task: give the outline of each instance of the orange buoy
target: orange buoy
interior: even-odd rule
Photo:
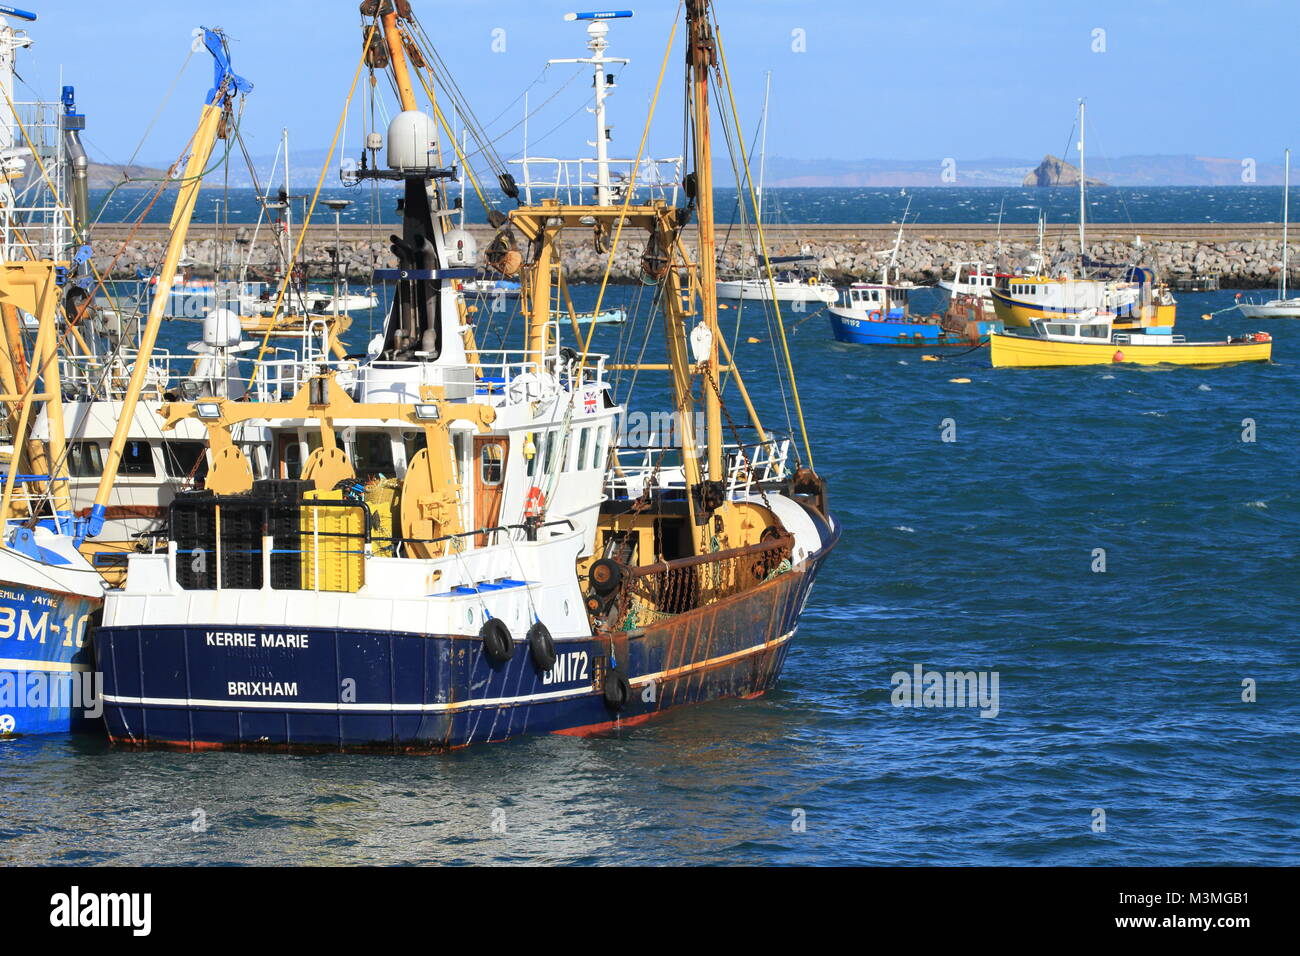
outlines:
[[[1112,359],[1113,363],[1120,363],[1124,361],[1124,354],[1121,350],[1117,350],[1114,354]]]

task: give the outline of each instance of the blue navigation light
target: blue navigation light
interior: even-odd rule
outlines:
[[[14,7],[6,5],[0,5],[0,15],[6,15],[29,21],[36,21],[38,18],[37,14]]]
[[[622,11],[608,11],[586,12],[568,13],[563,16],[566,21],[577,21],[598,20],[620,18],[629,18],[633,16],[633,11],[629,10]]]

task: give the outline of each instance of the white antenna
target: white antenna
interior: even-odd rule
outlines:
[[[588,48],[592,53],[591,57],[548,60],[550,64],[581,63],[593,65],[594,106],[588,110],[596,116],[596,138],[593,144],[596,149],[596,204],[600,206],[612,205],[612,194],[609,171],[608,145],[610,132],[606,122],[605,101],[612,87],[612,75],[605,72],[609,64],[628,64],[629,59],[605,57],[604,52],[608,46],[606,40],[609,30],[606,20],[632,17],[632,11],[601,11],[565,14],[565,21],[588,21],[587,32],[589,36]]]

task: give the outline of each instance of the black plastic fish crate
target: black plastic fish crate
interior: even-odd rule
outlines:
[[[233,500],[228,498],[220,500],[221,571],[223,588],[238,589],[259,589],[262,585],[262,556],[265,503],[254,500]]]
[[[179,585],[185,589],[212,589],[215,585],[215,525],[214,498],[209,491],[179,493],[171,503],[169,521],[170,530],[177,549],[177,577]]]

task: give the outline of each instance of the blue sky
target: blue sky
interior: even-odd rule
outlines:
[[[1300,3],[1240,0],[1231,3],[1094,0],[1086,5],[1004,0],[899,4],[845,0],[721,0],[718,5],[747,136],[758,118],[765,69],[774,73],[769,153],[804,158],[1035,157],[1067,148],[1078,97],[1089,100],[1090,155],[1190,154],[1275,160],[1293,140],[1294,41],[1300,21]],[[256,84],[243,129],[254,153],[273,153],[282,125],[302,148],[328,146],[359,53],[360,31],[356,0],[226,0],[222,3],[150,2],[111,5],[101,0],[27,1],[42,19],[27,27],[37,45],[20,56],[20,72],[41,93],[55,98],[61,79],[76,84],[93,159],[121,163],[132,155],[189,51],[194,26],[222,26],[233,39],[236,69]],[[570,81],[574,67],[554,66],[536,84],[546,58],[583,55],[584,27],[561,20],[572,7],[564,0],[412,0],[416,13],[484,122],[505,112],[492,131],[500,134],[523,114],[513,102],[531,83],[532,137],[555,130],[535,151],[566,155],[587,154],[592,120],[581,108],[590,90],[589,73]],[[641,0],[634,19],[613,24],[611,54],[633,58],[610,105],[617,153],[634,154],[676,1]],[[138,156],[153,163],[175,156],[188,135],[211,77],[210,57],[195,54]],[[674,153],[680,149],[681,31],[670,65],[653,152]],[[519,132],[504,133],[499,148],[508,158],[519,149]],[[504,30],[505,52],[491,52],[497,28]],[[796,29],[804,31],[806,51],[793,50]],[[354,122],[348,153],[357,145]]]

